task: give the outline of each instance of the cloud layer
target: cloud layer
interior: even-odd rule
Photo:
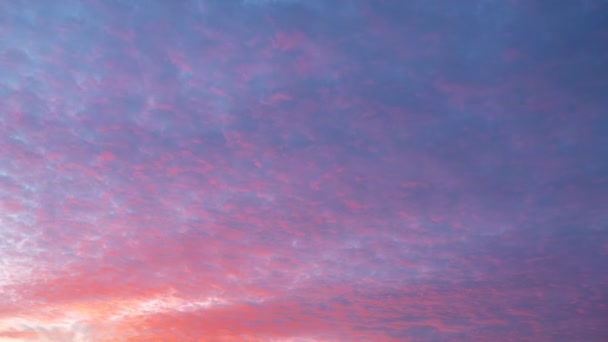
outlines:
[[[608,134],[607,2],[577,1],[561,4],[542,1],[363,1],[146,1],[52,1],[0,3],[0,320],[0,341],[578,341],[606,341],[608,309]]]

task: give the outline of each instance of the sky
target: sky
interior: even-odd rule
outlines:
[[[490,0],[145,0],[0,0],[0,342],[245,341],[308,342],[353,341],[608,341],[608,1]]]

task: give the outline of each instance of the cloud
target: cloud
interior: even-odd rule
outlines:
[[[85,324],[73,321],[58,322],[39,320],[30,320],[26,318],[18,319],[0,320],[0,326],[11,326],[19,328],[11,328],[10,330],[0,331],[0,340],[5,339],[9,341],[47,342],[58,341],[66,341],[83,342],[90,341],[96,337],[91,332],[90,328]]]
[[[512,1],[456,1],[438,6],[438,1],[148,1],[145,6],[129,6],[121,2],[91,0],[72,10],[67,0],[24,6],[16,2],[0,2],[0,11],[9,17],[0,24],[0,35],[8,37],[0,49],[2,112],[0,116],[0,330],[6,339],[68,341],[164,340],[337,341],[351,340],[416,341],[457,340],[596,340],[605,335],[606,252],[607,154],[605,76],[602,11],[575,11],[571,5],[550,6]]]

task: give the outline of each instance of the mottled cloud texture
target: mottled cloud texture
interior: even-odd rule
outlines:
[[[365,0],[19,1],[0,1],[0,341],[104,341],[608,341],[608,5],[607,1]]]

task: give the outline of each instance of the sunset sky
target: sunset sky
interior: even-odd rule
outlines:
[[[245,341],[306,342],[375,341],[464,341],[608,342],[608,0],[481,0],[0,0],[0,342]]]

